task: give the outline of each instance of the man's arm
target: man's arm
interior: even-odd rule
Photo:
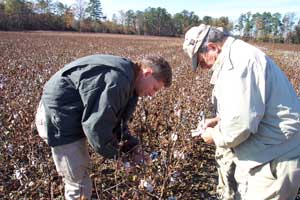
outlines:
[[[118,122],[118,116],[127,102],[129,97],[129,83],[125,79],[120,76],[117,80],[114,75],[114,80],[108,72],[105,76],[104,82],[105,86],[103,90],[99,89],[95,89],[87,94],[81,94],[82,98],[85,98],[86,103],[82,118],[82,126],[90,144],[96,152],[107,158],[113,158],[118,156],[118,140],[116,136],[113,132],[113,129],[117,126]]]
[[[237,69],[233,72],[224,72],[228,73],[226,81],[223,81],[219,89],[218,100],[220,107],[219,113],[220,121],[217,127],[206,129],[212,137],[217,146],[229,148],[236,147],[248,138],[251,134],[255,134],[257,132],[258,126],[264,114],[265,108],[265,81],[264,72],[260,71],[264,68],[255,62],[253,62],[243,69]]]

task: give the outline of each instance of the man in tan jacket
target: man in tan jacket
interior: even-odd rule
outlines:
[[[242,41],[229,36],[226,32],[207,25],[202,24],[197,27],[193,27],[186,33],[183,48],[192,60],[193,70],[199,66],[213,71],[210,83],[214,85],[213,94],[213,101],[217,108],[217,114],[215,118],[206,120],[201,136],[206,143],[215,144],[217,148],[223,148],[232,152],[234,162],[236,166],[234,176],[237,183],[237,193],[234,198],[248,200],[281,199],[292,200],[296,197],[300,184],[300,102],[293,87],[285,75],[275,63],[265,54],[257,48]]]

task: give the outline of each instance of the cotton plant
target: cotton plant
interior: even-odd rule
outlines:
[[[173,109],[176,116],[179,118],[181,117],[182,111],[180,108],[179,104],[175,104]]]
[[[174,143],[175,142],[178,140],[178,134],[176,133],[172,133],[171,135],[171,139]]]
[[[148,192],[152,193],[154,191],[154,187],[151,182],[151,181],[144,179],[142,179],[140,180],[139,189],[144,190],[145,188]]]
[[[176,150],[173,152],[173,156],[175,159],[179,159],[184,160],[186,158],[184,152],[183,152]]]
[[[205,116],[204,111],[201,111],[199,117],[198,121],[198,125],[196,129],[192,130],[191,129],[191,133],[192,137],[200,136],[204,131],[203,128],[205,121]]]

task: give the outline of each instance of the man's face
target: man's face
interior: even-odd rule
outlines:
[[[164,83],[155,79],[152,74],[152,71],[145,71],[147,72],[143,72],[138,81],[135,88],[138,95],[139,96],[154,96],[156,93],[158,91],[164,87]]]
[[[202,68],[210,69],[214,64],[217,58],[220,51],[220,49],[218,47],[214,46],[208,46],[208,50],[207,51],[202,53],[198,53],[198,65]]]

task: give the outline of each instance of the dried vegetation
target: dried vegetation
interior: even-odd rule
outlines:
[[[50,76],[65,64],[79,57],[96,53],[113,54],[128,57],[134,60],[142,56],[150,54],[159,54],[166,58],[173,67],[174,79],[172,87],[168,90],[162,91],[152,99],[144,98],[139,104],[133,120],[130,125],[131,131],[142,138],[142,148],[152,156],[152,163],[148,166],[140,165],[132,170],[128,170],[126,165],[117,169],[114,161],[105,160],[91,150],[91,174],[94,184],[94,197],[100,199],[216,199],[215,191],[217,182],[216,165],[214,158],[214,147],[205,144],[199,140],[191,140],[190,129],[195,128],[200,111],[204,111],[209,116],[212,112],[210,105],[211,88],[209,84],[208,73],[192,73],[189,66],[190,62],[181,49],[182,39],[154,37],[109,35],[101,34],[83,34],[43,32],[26,33],[0,32],[0,153],[0,199],[63,199],[63,186],[60,178],[57,174],[52,160],[50,150],[32,130],[32,123],[37,104],[44,84]],[[299,46],[293,46],[292,50],[284,46],[258,44],[281,65],[294,85],[298,90],[300,58]]]

